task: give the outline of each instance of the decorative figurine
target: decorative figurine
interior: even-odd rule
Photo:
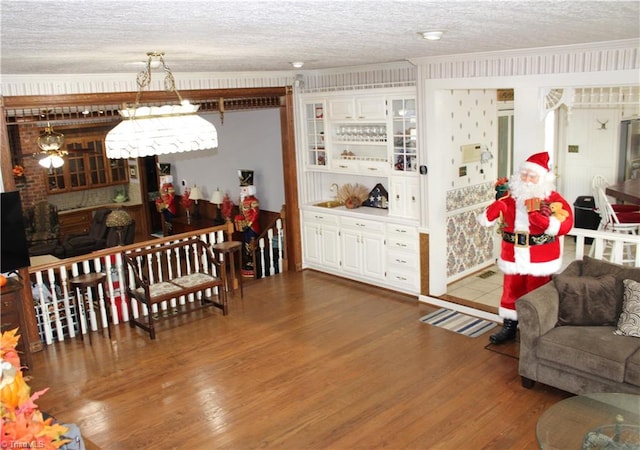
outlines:
[[[259,237],[260,229],[258,220],[259,214],[259,200],[253,195],[246,195],[240,203],[240,213],[235,218],[235,224],[236,230],[243,233],[244,251],[244,263],[241,272],[243,277],[254,277],[254,271],[251,247],[251,240]]]

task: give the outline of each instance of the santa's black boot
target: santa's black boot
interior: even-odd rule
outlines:
[[[490,343],[497,345],[502,344],[508,341],[516,339],[518,320],[504,319],[503,326],[502,330],[499,332],[490,336]]]

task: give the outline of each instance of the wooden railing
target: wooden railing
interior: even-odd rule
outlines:
[[[124,273],[121,253],[141,248],[160,247],[185,240],[196,235],[209,244],[230,240],[234,229],[230,223],[219,226],[202,229],[192,232],[141,242],[127,246],[115,247],[83,255],[29,268],[36,317],[42,342],[47,344],[75,337],[78,331],[78,313],[76,315],[74,297],[79,294],[69,287],[69,279],[80,274],[101,271],[107,273],[106,292],[99,290],[97,302],[100,306],[97,310],[90,304],[89,323],[85,323],[84,317],[80,317],[80,329],[82,333],[98,329],[98,323],[106,325],[106,320],[96,321],[98,313],[105,319],[108,310],[114,323],[127,322],[131,313],[124,298],[124,290],[122,284],[124,280]]]
[[[252,255],[254,271],[254,278],[258,279],[274,275],[286,271],[288,267],[285,248],[284,249],[285,241],[284,237],[286,229],[286,225],[285,208],[283,207],[278,215],[274,213],[261,222],[261,234],[256,238],[251,240],[249,247]]]

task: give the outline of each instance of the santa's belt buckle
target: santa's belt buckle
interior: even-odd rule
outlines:
[[[529,247],[529,232],[517,232],[517,230],[514,234],[514,246],[517,247]]]

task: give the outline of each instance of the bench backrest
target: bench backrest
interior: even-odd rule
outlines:
[[[219,265],[209,245],[198,237],[193,237],[182,241],[154,246],[131,251],[123,254],[123,262],[128,273],[126,278],[131,280],[132,275],[136,280],[136,284],[148,283],[153,284],[197,272],[206,273],[219,277]]]

